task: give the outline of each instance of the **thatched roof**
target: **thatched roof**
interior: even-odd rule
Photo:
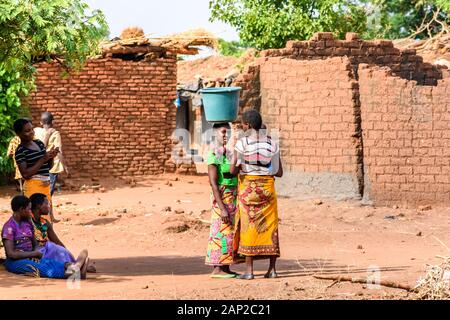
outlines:
[[[176,54],[191,55],[195,55],[199,53],[199,49],[198,46],[207,46],[215,49],[218,45],[217,37],[213,34],[203,29],[198,29],[162,37],[158,37],[143,36],[134,38],[120,39],[104,42],[100,45],[104,56],[113,55],[131,55],[135,54],[142,55],[167,51]]]

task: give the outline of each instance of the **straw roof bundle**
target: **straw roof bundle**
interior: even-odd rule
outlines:
[[[121,33],[120,38],[124,40],[127,39],[131,39],[144,37],[145,35],[145,34],[142,28],[136,27],[131,27],[124,29]]]
[[[180,46],[185,48],[193,46],[206,46],[214,49],[218,49],[218,40],[216,36],[210,32],[204,29],[200,28],[198,29],[188,30],[188,31],[170,35],[165,37],[161,38],[162,42],[162,46],[171,46],[178,47]]]
[[[148,37],[143,34],[139,28],[127,28],[122,34],[125,38],[121,37],[121,39],[113,41],[108,41],[104,42],[100,45],[104,55],[116,54],[139,54],[144,55],[148,53],[169,51],[176,54],[194,55],[199,53],[197,46],[206,46],[216,49],[218,46],[218,40],[215,35],[203,29],[197,29],[180,33],[158,38],[154,37]]]
[[[441,257],[445,261],[438,265],[428,265],[426,274],[423,278],[419,279],[418,283],[415,289],[417,299],[426,300],[437,300],[450,299],[450,257]]]

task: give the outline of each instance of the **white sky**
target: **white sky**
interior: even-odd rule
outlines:
[[[219,22],[211,23],[208,20],[210,16],[209,5],[209,0],[84,0],[93,9],[101,9],[106,16],[110,29],[110,34],[111,38],[119,36],[121,31],[127,27],[136,26],[143,28],[145,33],[154,36],[160,36],[196,28],[204,28],[214,33],[219,37],[229,41],[239,39],[235,30],[227,25]]]

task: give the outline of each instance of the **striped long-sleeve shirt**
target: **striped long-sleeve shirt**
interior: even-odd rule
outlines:
[[[19,165],[24,162],[27,164],[27,167],[31,167],[35,165],[41,158],[45,156],[46,152],[46,147],[45,149],[44,143],[39,140],[33,140],[38,145],[40,150],[33,150],[26,147],[21,144],[18,147],[15,153],[15,160],[18,166]],[[43,165],[41,167],[35,175],[45,177],[49,177],[50,160]]]
[[[247,136],[249,137],[244,137],[237,141],[235,148],[238,156],[237,165],[241,167],[240,175],[274,175],[278,172],[280,156],[278,144],[270,137],[266,135],[260,134],[259,137]]]

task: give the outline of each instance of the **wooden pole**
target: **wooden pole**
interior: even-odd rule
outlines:
[[[328,276],[314,275],[313,277],[317,279],[324,280],[332,280],[336,282],[334,283],[343,282],[348,282],[355,283],[368,284],[368,280],[364,278],[355,278],[344,276]],[[394,288],[401,289],[405,290],[409,292],[418,292],[417,289],[412,288],[411,286],[394,282],[390,281],[379,281],[379,282],[375,284],[378,284],[382,286]]]

